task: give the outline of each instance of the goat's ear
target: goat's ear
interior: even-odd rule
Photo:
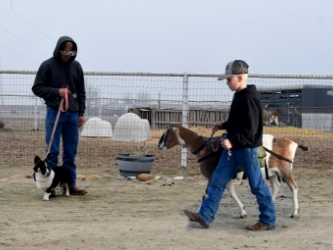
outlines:
[[[41,160],[39,156],[35,156],[34,162],[35,164],[39,163],[40,159]]]
[[[177,132],[180,130],[176,127],[171,128],[173,129],[173,131],[177,133]]]

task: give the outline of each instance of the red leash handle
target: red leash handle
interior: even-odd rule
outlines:
[[[68,90],[66,85],[64,86],[65,90],[65,97],[61,98],[61,99],[58,110],[55,122],[53,128],[50,140],[48,145],[47,150],[46,157],[50,152],[51,147],[54,137],[54,136],[59,119],[61,111],[62,112],[66,112],[68,109]]]
[[[68,109],[68,89],[66,88],[64,89],[65,93],[65,97],[63,97],[61,101],[59,106],[61,107],[61,111],[64,112],[66,112]]]

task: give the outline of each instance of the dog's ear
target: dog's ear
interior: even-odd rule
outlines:
[[[38,172],[38,168],[40,167],[36,166],[33,168],[34,172]]]
[[[41,158],[39,156],[35,156],[34,163],[37,164],[40,162]]]

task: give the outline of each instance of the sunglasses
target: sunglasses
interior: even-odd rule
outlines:
[[[75,56],[77,53],[77,51],[73,50],[74,51],[61,50],[59,51],[62,55],[67,56]]]

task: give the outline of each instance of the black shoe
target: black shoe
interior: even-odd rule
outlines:
[[[84,195],[88,193],[86,190],[77,188],[78,187],[71,187],[70,190],[70,195]]]
[[[209,225],[204,222],[200,217],[198,213],[194,213],[187,209],[185,209],[184,212],[189,218],[191,221],[199,223],[202,227],[207,228],[209,228]]]

